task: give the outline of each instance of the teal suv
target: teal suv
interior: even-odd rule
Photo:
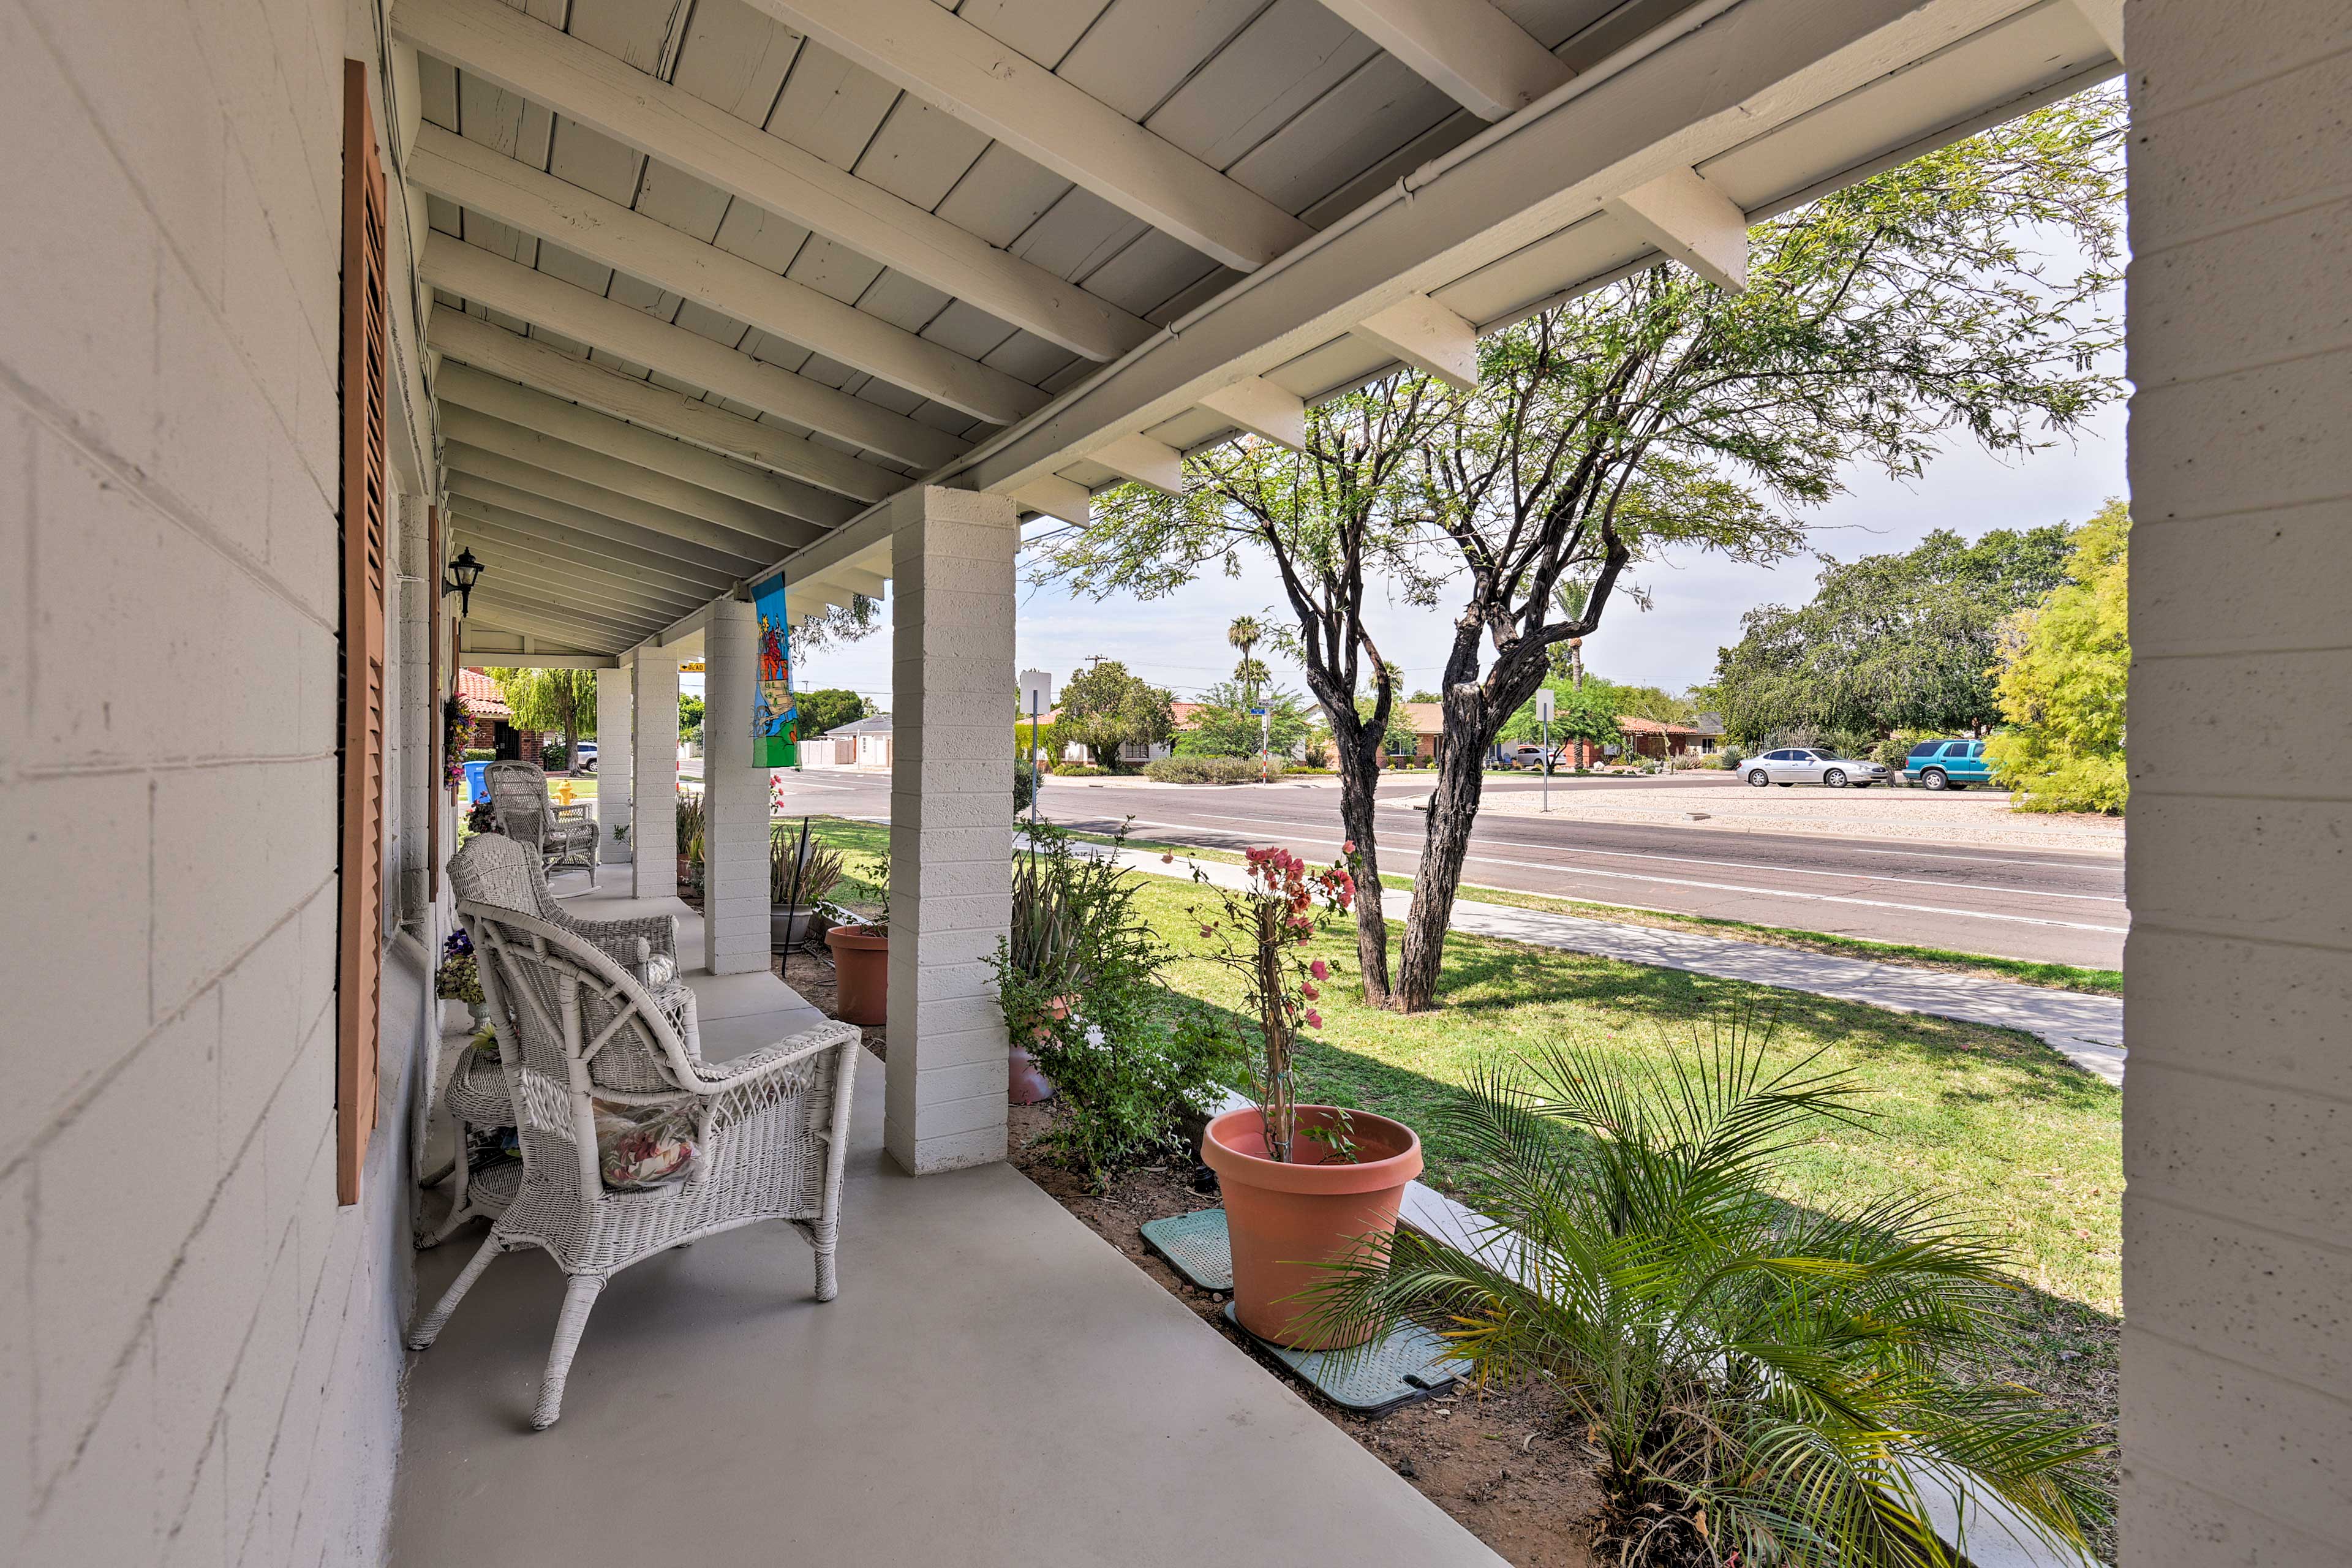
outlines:
[[[1933,791],[1961,788],[1969,784],[1992,783],[1986,760],[1984,741],[1951,739],[1922,742],[1913,747],[1906,759],[1902,774],[1909,782]]]

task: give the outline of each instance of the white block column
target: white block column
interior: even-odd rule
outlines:
[[[2352,255],[2351,16],[2342,1],[2132,0],[2119,8],[2130,65],[2128,321],[2131,641],[2126,1026],[2120,1538],[2124,1568],[2284,1568],[2352,1563],[2352,378],[2347,260]]]
[[[670,897],[677,893],[676,816],[678,678],[677,656],[660,649],[640,649],[632,657],[630,672],[633,706],[632,810],[633,894],[636,898]]]
[[[768,861],[769,774],[753,764],[751,726],[757,668],[757,616],[751,603],[729,599],[712,605],[706,637],[704,760],[706,787],[705,965],[712,973],[757,973],[769,967],[770,943]]]
[[[1012,751],[1004,718],[1014,682],[1016,506],[1006,497],[919,487],[893,499],[893,740],[887,1147],[901,1167],[919,1174],[1000,1161],[1006,1155],[1006,1034],[988,959],[1008,929],[1011,910]]]
[[[596,814],[600,830],[599,858],[606,864],[628,863],[632,858],[630,840],[614,837],[614,826],[629,826],[631,839],[635,833],[630,806],[635,748],[631,671],[625,667],[597,671],[598,740]]]

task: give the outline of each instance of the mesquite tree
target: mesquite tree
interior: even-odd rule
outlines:
[[[1330,731],[1344,829],[1353,844],[1359,965],[1367,1003],[1382,1006],[1389,1000],[1390,973],[1374,810],[1381,750],[1400,693],[1396,674],[1364,620],[1368,576],[1425,594],[1410,552],[1414,490],[1406,479],[1417,451],[1452,393],[1424,378],[1399,374],[1309,410],[1303,452],[1250,437],[1188,458],[1186,489],[1178,496],[1129,485],[1099,496],[1090,523],[1045,536],[1032,574],[1040,579],[1066,579],[1076,591],[1098,597],[1120,591],[1152,599],[1175,591],[1212,565],[1238,575],[1244,553],[1261,550],[1272,560],[1296,624],[1266,637],[1300,663]]]
[[[1463,585],[1441,680],[1446,731],[1395,993],[1406,1011],[1430,1005],[1483,783],[1482,757],[1501,725],[1542,684],[1555,647],[1594,632],[1626,563],[1667,547],[1702,547],[1756,562],[1792,552],[1803,539],[1792,511],[1836,494],[1846,465],[1866,462],[1897,477],[1921,474],[1942,432],[1960,427],[1994,452],[2030,451],[2041,432],[2072,430],[2118,390],[2095,362],[2117,338],[2098,307],[2117,279],[2122,103],[2113,93],[2089,93],[1862,182],[1750,231],[1749,288],[1735,295],[1664,264],[1544,312],[1482,345],[1479,395],[1452,402],[1417,462],[1429,571]],[[2043,266],[2026,247],[2034,228],[2069,235],[2078,263],[2065,272]],[[1565,581],[1591,584],[1580,614],[1564,614],[1555,590]]]

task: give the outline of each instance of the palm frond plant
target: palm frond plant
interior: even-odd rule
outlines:
[[[1385,1248],[1334,1266],[1307,1295],[1316,1320],[1337,1331],[1417,1322],[1437,1331],[1481,1384],[1541,1381],[1558,1391],[1596,1455],[1604,1502],[1593,1542],[1606,1563],[1717,1568],[1958,1568],[1964,1561],[1931,1527],[1930,1500],[1967,1496],[2003,1504],[2016,1530],[2082,1558],[2113,1505],[2090,1466],[2105,1447],[2095,1431],[2021,1386],[1970,1384],[1956,1371],[2004,1333],[2017,1289],[2001,1248],[1986,1235],[1917,1197],[1878,1198],[1835,1213],[1799,1211],[1770,1193],[1775,1165],[1825,1127],[1866,1125],[1860,1086],[1810,1058],[1775,1065],[1769,1017],[1742,1011],[1654,1073],[1568,1045],[1539,1048],[1517,1070],[1481,1076],[1443,1118],[1498,1197],[1493,1230],[1461,1246],[1403,1231]]]

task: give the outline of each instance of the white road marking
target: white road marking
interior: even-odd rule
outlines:
[[[1829,894],[1705,881],[1696,879],[1524,861],[1485,854],[1473,847],[1466,858],[1478,863],[1549,871],[1558,875],[1595,877],[1789,900],[1855,905],[2067,929],[2124,934],[2129,927],[2061,921],[2030,916]],[[1265,826],[1279,826],[1318,842],[1337,842],[1338,835],[1296,824],[1272,822],[1267,819],[1235,816],[1224,820]],[[1197,832],[1187,825],[1132,819],[1138,826]]]

